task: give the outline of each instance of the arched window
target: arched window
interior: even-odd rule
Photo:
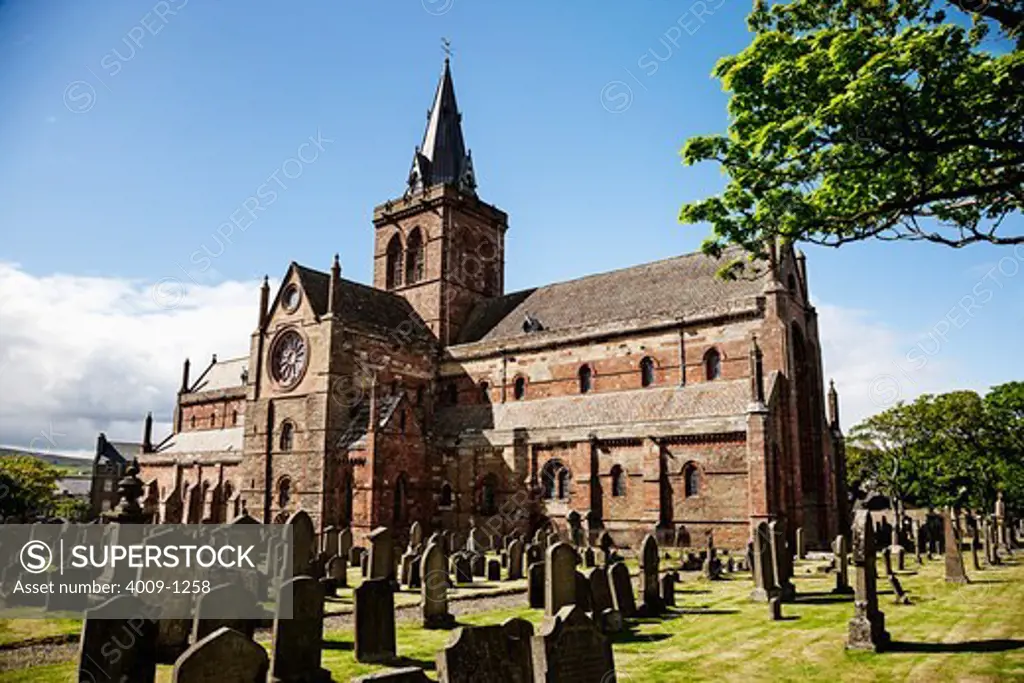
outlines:
[[[513,388],[513,395],[516,400],[524,399],[525,393],[526,382],[524,377],[520,376],[515,378]]]
[[[541,485],[543,498],[550,500],[556,499],[561,500],[568,498],[570,490],[570,472],[560,460],[552,460],[545,464],[541,474]]]
[[[700,472],[696,465],[689,463],[684,467],[685,496],[688,498],[698,496],[700,491]]]
[[[719,353],[716,349],[712,348],[705,355],[705,375],[707,380],[718,380],[721,376],[721,358]]]
[[[489,391],[490,389],[489,384],[486,380],[479,382],[479,388],[480,392],[481,400],[485,404],[489,402],[490,398]]]
[[[210,425],[209,423],[210,428],[214,428],[216,425],[216,415],[211,413],[210,418]]]
[[[407,519],[408,511],[408,495],[406,475],[403,473],[396,479],[393,506],[393,520],[395,524],[404,524]]]
[[[579,390],[581,394],[588,393],[592,387],[592,371],[589,365],[584,365],[578,370]]]
[[[640,367],[641,383],[642,387],[648,387],[654,384],[655,378],[655,368],[653,360],[649,357],[644,357],[640,362]]]
[[[479,510],[480,514],[489,515],[493,515],[497,513],[497,492],[498,482],[496,474],[490,473],[484,477],[481,483],[479,506]]]
[[[444,508],[450,508],[453,504],[453,491],[451,485],[446,482],[442,486],[438,505]]]
[[[456,405],[458,402],[458,388],[455,381],[450,381],[445,385],[444,394],[444,402],[448,405]]]
[[[279,449],[282,451],[291,451],[293,447],[294,431],[294,425],[289,421],[284,421],[281,426],[281,431],[279,437]]]
[[[238,413],[237,409],[232,411],[232,416],[231,420],[232,426],[237,426],[238,422]]]
[[[614,465],[611,470],[611,479],[612,497],[621,497],[626,495],[626,488],[627,480],[625,470],[619,465]]]
[[[406,248],[405,279],[405,284],[412,284],[418,282],[423,278],[424,270],[424,255],[422,235],[419,228],[414,228],[408,238]]]
[[[284,477],[279,481],[278,488],[278,505],[281,509],[287,506],[291,498],[291,483],[290,478]]]
[[[195,430],[196,426],[196,416],[193,414],[190,418],[190,428]]]
[[[399,235],[395,234],[388,243],[386,254],[386,289],[393,289],[402,285],[403,264],[402,261],[402,245]]]

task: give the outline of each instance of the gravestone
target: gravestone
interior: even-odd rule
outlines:
[[[762,521],[755,527],[752,542],[753,575],[755,587],[750,596],[751,600],[765,602],[778,595],[779,591],[775,582],[774,564],[772,559],[771,542],[771,531],[767,522]]]
[[[578,511],[574,510],[569,512],[566,518],[570,533],[570,541],[574,546],[579,547],[584,544],[585,535],[582,526],[582,517]]]
[[[945,544],[945,580],[949,583],[969,583],[966,573],[961,548],[961,538],[959,526],[955,516],[948,508],[943,517]]]
[[[235,619],[209,617],[212,610],[217,609],[215,613],[224,614],[226,608],[238,609],[242,606],[256,605],[256,598],[242,584],[231,583],[215,586],[207,593],[200,593],[197,600],[192,629],[191,642],[196,643],[221,628],[226,627],[238,632],[251,640],[256,627],[256,620],[233,618]]]
[[[544,547],[538,544],[532,543],[526,546],[526,562],[528,565],[537,562],[544,562]]]
[[[312,574],[312,563],[317,550],[316,536],[311,518],[305,511],[301,510],[294,513],[287,519],[286,524],[292,527],[292,574],[296,577]]]
[[[338,538],[338,554],[343,556],[349,559],[349,564],[354,564],[356,563],[351,561],[350,553],[353,546],[353,539],[351,529],[347,527],[339,531]]]
[[[846,538],[840,534],[836,538],[833,544],[833,548],[836,564],[836,585],[832,592],[835,594],[849,594],[854,592],[849,583],[848,574],[848,554]]]
[[[849,623],[847,649],[880,651],[886,648],[891,640],[885,628],[885,617],[878,607],[877,584],[877,571],[874,532],[870,512],[864,510],[856,511],[852,527],[853,541],[853,561],[856,573],[855,614]]]
[[[636,603],[629,571],[625,563],[620,561],[612,564],[609,570],[609,580],[611,584],[615,609],[620,613],[623,618],[630,618],[637,613]]]
[[[673,572],[669,572],[662,576],[660,580],[662,601],[665,606],[672,607],[676,607],[675,594],[676,574]]]
[[[355,643],[354,648],[356,660],[362,662],[385,662],[393,660],[396,655],[396,633],[394,607],[394,593],[392,581],[387,578],[371,578],[363,582],[354,592],[355,602]]]
[[[796,542],[796,555],[798,559],[806,559],[806,552],[804,536],[804,531],[802,527],[797,527],[795,534]]]
[[[705,559],[702,565],[702,578],[706,580],[721,580],[721,564],[716,555],[716,550],[714,545],[713,534],[709,532],[706,537],[706,548]]]
[[[647,616],[653,616],[659,614],[662,610],[662,603],[660,594],[659,577],[660,553],[657,542],[653,535],[647,534],[643,540],[641,548],[641,592],[643,600],[640,610]]]
[[[481,552],[477,552],[470,555],[471,572],[473,576],[482,578],[486,576],[486,556]]]
[[[455,576],[455,582],[458,584],[468,584],[473,582],[473,579],[470,560],[464,553],[460,552],[452,556],[451,562],[452,568],[452,572]]]
[[[323,536],[323,540],[321,550],[324,555],[329,558],[337,555],[339,550],[338,538],[340,531],[336,526],[328,526],[324,529]]]
[[[370,568],[370,557],[368,553],[362,553],[360,557],[360,571],[361,575],[364,579],[369,578]]]
[[[423,542],[423,532],[422,527],[418,521],[414,521],[410,527],[409,538],[409,543],[410,547],[418,552]]]
[[[545,563],[541,562],[536,562],[529,565],[528,570],[528,602],[530,607],[536,609],[543,609],[545,605]]]
[[[782,603],[778,596],[769,599],[768,603],[769,607],[769,616],[772,621],[782,621]]]
[[[422,576],[421,597],[422,621],[424,628],[432,629],[439,628],[449,628],[454,622],[454,618],[448,611],[448,595],[449,575],[447,569],[447,562],[442,548],[437,543],[428,543],[421,561],[421,572]]]
[[[298,576],[283,583],[279,592],[277,608],[273,625],[271,665],[273,680],[285,682],[330,681],[330,674],[321,668],[321,656],[323,641],[324,602],[322,588],[318,581],[309,576]],[[291,618],[285,618],[290,608]]]
[[[794,600],[796,594],[795,587],[791,581],[793,574],[793,558],[787,547],[785,522],[781,520],[774,520],[768,524],[770,533],[772,558],[775,584],[779,591],[779,598],[785,602]]]
[[[609,532],[604,530],[598,537],[597,542],[598,548],[601,549],[603,561],[606,567],[612,562],[612,550],[614,546],[614,542]]]
[[[392,534],[390,528],[381,526],[370,533],[368,538],[370,543],[368,566],[368,579],[385,579],[393,581],[395,572],[394,547]]]
[[[266,680],[269,667],[269,660],[265,649],[244,635],[228,627],[222,627],[208,634],[188,648],[174,664],[172,675],[172,683],[253,683]]]
[[[497,625],[458,627],[452,634],[447,645],[437,655],[436,660],[439,683],[479,683],[484,682],[533,683],[531,641],[534,633],[532,624],[522,619],[514,618]]]
[[[407,587],[411,587],[412,571],[413,567],[418,565],[420,558],[418,554],[410,548],[403,553],[399,562],[400,572],[399,570],[401,584]]]
[[[589,585],[588,590],[590,596],[592,611],[595,617],[601,614],[605,609],[614,609],[614,604],[607,570],[602,567],[596,567],[585,570],[583,573]]]
[[[596,556],[593,548],[588,547],[584,549],[582,554],[583,558],[583,563],[586,568],[591,568],[596,566]]]
[[[566,605],[554,616],[545,618],[537,635],[532,638],[533,680],[537,682],[554,683],[568,682],[575,683],[614,683],[616,679],[612,648],[610,643],[597,626],[577,605]]]
[[[576,589],[575,587],[575,599],[574,604],[580,606],[585,612],[592,612],[592,602],[590,592],[590,584],[588,578],[580,571],[576,569],[575,574]]]
[[[335,590],[340,587],[347,587],[347,558],[343,555],[338,555],[328,560],[326,568],[327,576],[331,583],[333,589]]]
[[[514,539],[509,543],[508,550],[508,580],[520,580],[523,576],[523,543],[518,539]]]
[[[915,558],[918,565],[923,565],[922,548],[922,542],[921,525],[918,519],[914,519],[912,522],[912,536]]]
[[[357,566],[361,566],[363,557],[365,556],[365,549],[360,546],[352,546],[349,550],[348,557],[349,561],[349,565],[353,567]]]
[[[125,594],[111,599],[86,612],[78,648],[78,680],[83,682],[128,681],[132,683],[154,683],[156,674],[156,647],[157,631],[155,622],[140,617],[125,619],[108,617],[113,614],[145,614],[145,604],[133,595]],[[116,647],[117,658],[109,656],[108,651],[115,639],[126,646]]]
[[[487,565],[487,577],[488,581],[501,581],[501,565],[499,560],[495,559],[489,559]]]
[[[547,549],[545,566],[544,605],[546,615],[554,617],[563,606],[574,604],[576,600],[576,555],[572,546],[564,542],[558,542]]]
[[[895,604],[906,605],[912,604],[896,574],[891,574],[888,578],[894,594],[894,600]]]

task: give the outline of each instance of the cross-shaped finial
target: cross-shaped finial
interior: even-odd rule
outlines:
[[[442,46],[442,50],[446,56],[446,60],[450,59],[453,53],[451,46],[451,40],[444,37],[441,38]]]

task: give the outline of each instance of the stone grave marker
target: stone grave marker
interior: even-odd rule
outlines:
[[[355,601],[355,658],[361,662],[385,662],[393,660],[396,656],[396,633],[394,607],[394,593],[392,581],[384,577],[367,579],[354,591]]]
[[[218,613],[223,614],[225,606],[242,605],[252,605],[256,603],[256,597],[241,584],[231,583],[214,586],[207,594],[200,593],[197,600],[192,629],[191,642],[196,643],[221,628],[226,626],[252,640],[256,625],[256,620],[250,619],[239,619],[213,618],[208,615],[214,606],[220,607]]]
[[[444,649],[439,652],[436,659],[439,683],[479,683],[484,682],[533,683],[532,647],[533,625],[522,619],[512,618],[499,625],[465,626],[455,629]]]
[[[409,543],[411,548],[417,551],[419,551],[423,541],[423,532],[421,524],[417,521],[414,521],[410,527],[409,538]]]
[[[313,524],[309,514],[301,510],[292,514],[286,522],[292,529],[293,538],[292,547],[292,572],[295,577],[307,575],[311,575],[313,571],[312,565],[317,549],[316,538]]]
[[[608,573],[606,569],[602,567],[594,567],[596,568],[585,569],[583,574],[589,584],[589,592],[591,603],[592,611],[595,617],[600,615],[607,609],[614,609],[614,602],[608,577]]]
[[[495,559],[490,559],[487,563],[487,581],[501,581],[501,564],[499,560]]]
[[[782,621],[782,603],[778,596],[769,599],[768,603],[769,607],[769,616],[772,621]]]
[[[958,522],[951,510],[947,510],[943,520],[945,539],[945,580],[949,583],[969,583],[966,573],[961,548],[961,537]]]
[[[855,614],[849,623],[847,649],[868,650],[878,652],[884,650],[890,642],[890,637],[885,628],[885,617],[878,607],[877,582],[877,570],[874,531],[870,512],[864,510],[856,511],[852,527],[853,541],[853,561],[856,575]]]
[[[368,536],[370,544],[368,566],[368,579],[385,579],[395,581],[395,562],[393,537],[390,528],[381,526],[373,530]]]
[[[528,572],[528,600],[530,608],[539,609],[543,609],[545,605],[545,563],[541,562],[536,562],[529,565]]]
[[[326,568],[327,574],[327,578],[331,581],[333,590],[342,587],[347,587],[347,558],[343,555],[338,555],[328,560]]]
[[[350,560],[349,564],[355,564],[351,562],[350,552],[353,546],[353,538],[351,530],[348,526],[339,531],[338,536],[338,554],[344,556]]]
[[[486,556],[481,552],[475,552],[470,555],[471,574],[475,577],[485,578],[486,574]]]
[[[576,555],[572,546],[564,542],[557,542],[548,548],[546,555],[545,570],[544,600],[545,614],[549,616],[555,616],[562,607],[576,602]]]
[[[523,543],[518,539],[514,539],[509,543],[508,550],[508,580],[520,580],[523,576]]]
[[[133,683],[151,683],[155,681],[157,663],[156,654],[157,629],[155,623],[145,618],[118,619],[106,618],[111,614],[145,614],[145,604],[133,595],[125,594],[113,598],[86,612],[78,648],[78,680],[85,683],[112,681],[129,681]],[[115,639],[128,647],[117,647],[117,657],[109,657],[108,650]]]
[[[662,576],[660,580],[661,594],[663,605],[669,607],[676,607],[675,595],[676,575],[674,572],[668,572]]]
[[[324,599],[321,584],[311,576],[298,576],[283,583],[279,593],[277,609],[273,625],[271,665],[271,674],[277,681],[330,681],[330,674],[320,667],[323,642]],[[290,606],[292,618],[285,618]]]
[[[452,556],[451,562],[452,566],[452,572],[455,576],[455,582],[458,584],[468,584],[473,582],[473,579],[470,560],[462,551]]]
[[[425,550],[420,564],[422,577],[421,594],[422,624],[426,629],[449,628],[454,622],[454,618],[448,611],[448,596],[449,576],[447,568],[447,560],[441,546],[436,543],[429,543]]]
[[[652,534],[647,534],[643,540],[641,548],[641,592],[643,599],[641,610],[646,616],[653,616],[659,614],[662,610],[659,581],[660,553],[656,539]]]
[[[537,635],[532,638],[532,654],[534,674],[534,681],[552,683],[559,682],[584,683],[615,683],[616,677],[611,644],[596,625],[581,608],[575,605],[566,605],[554,616],[545,618]]]
[[[339,551],[339,544],[338,540],[340,531],[337,527],[330,525],[325,528],[323,534],[323,540],[321,550],[324,555],[328,558],[336,556]]]
[[[779,591],[779,597],[784,601],[791,601],[795,599],[796,592],[795,587],[791,581],[793,574],[793,555],[787,550],[786,529],[785,522],[781,520],[774,520],[768,524],[770,533],[771,545],[771,552],[773,564],[775,583]]]
[[[226,626],[208,634],[188,648],[174,664],[172,675],[172,683],[253,683],[266,680],[269,667],[269,660],[265,649],[250,638]]]
[[[630,618],[636,614],[637,610],[632,583],[627,566],[621,561],[612,564],[609,570],[609,580],[611,584],[615,609],[620,613],[623,618]]]
[[[766,602],[780,593],[775,581],[775,573],[772,555],[771,542],[772,534],[768,524],[762,521],[755,527],[752,540],[752,546],[753,574],[755,587],[750,596],[753,601]]]
[[[832,592],[835,594],[851,594],[853,590],[849,583],[848,574],[848,552],[846,538],[840,534],[836,538],[833,544],[836,566],[836,585]]]

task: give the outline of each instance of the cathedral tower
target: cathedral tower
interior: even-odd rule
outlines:
[[[466,148],[448,59],[446,59],[429,116],[422,143],[415,151],[406,191],[401,198],[390,200],[375,208],[374,286],[406,298],[444,345],[455,343],[472,307],[479,301],[503,294],[504,239],[508,216],[498,208],[479,199],[471,154]]]

